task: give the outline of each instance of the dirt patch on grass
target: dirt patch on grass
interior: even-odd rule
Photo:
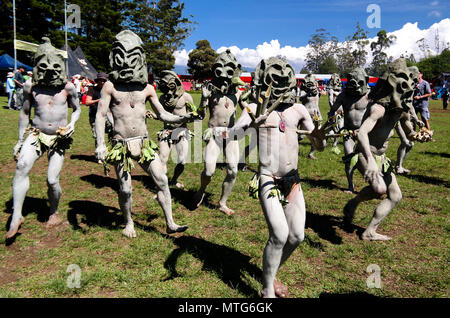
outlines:
[[[0,267],[0,286],[15,282],[26,277],[33,276],[27,272],[23,273],[19,270],[34,266],[38,258],[38,252],[43,249],[57,248],[62,244],[62,240],[58,237],[58,233],[68,227],[66,223],[51,229],[49,229],[49,234],[39,240],[37,237],[33,238],[36,242],[33,246],[29,246],[24,248],[20,248],[15,244],[3,247],[4,248],[13,251],[13,255],[5,258],[2,263],[2,267]],[[51,267],[43,267],[39,270],[39,274],[52,272]]]

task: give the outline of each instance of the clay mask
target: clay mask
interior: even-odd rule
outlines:
[[[161,97],[164,104],[164,106],[171,107],[171,108],[175,107],[177,102],[179,98],[183,96],[184,90],[182,83],[175,72],[166,70],[162,72],[162,77],[159,83],[161,92],[164,94]]]
[[[341,90],[342,86],[341,80],[339,74],[336,73],[332,75],[330,81],[330,87],[334,90]]]
[[[45,42],[39,46],[34,56],[34,62],[35,66],[33,70],[32,82],[34,86],[53,87],[58,87],[63,86],[67,83],[65,67],[64,57],[52,46],[50,40],[45,37],[41,40]]]
[[[109,79],[114,83],[127,83],[148,84],[148,77],[145,53],[144,52],[141,39],[134,33],[128,30],[125,30],[116,35],[116,41],[113,43],[110,55],[110,64],[112,71],[109,75]]]
[[[401,111],[410,109],[408,105],[411,101],[413,94],[413,81],[410,77],[411,72],[407,67],[405,58],[400,58],[389,64],[386,72],[379,79],[376,86],[370,96],[373,101],[378,103],[389,109],[394,110]]]
[[[214,86],[222,92],[222,94],[227,94],[232,86],[232,80],[240,69],[240,66],[237,62],[235,57],[230,50],[225,50],[227,51],[221,53],[216,59],[212,67],[213,75],[212,81],[211,81]]]
[[[309,96],[314,96],[318,94],[318,84],[315,77],[311,74],[309,74],[305,76],[304,89],[308,95]]]
[[[363,68],[359,67],[350,72],[347,76],[347,80],[346,93],[353,96],[361,96],[365,95],[368,91],[368,87],[369,77]]]
[[[271,91],[270,100],[276,100],[285,94],[287,95],[283,98],[283,102],[290,103],[295,101],[295,95],[290,94],[292,89],[296,87],[296,81],[295,72],[291,65],[282,59],[274,57],[269,58],[261,61],[256,68],[254,81],[261,95],[265,95],[270,85],[271,85]]]

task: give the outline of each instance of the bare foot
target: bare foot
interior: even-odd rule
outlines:
[[[45,225],[46,228],[50,228],[61,224],[62,222],[62,220],[57,213],[55,213],[51,215]]]
[[[284,298],[288,297],[288,290],[287,286],[286,286],[280,282],[275,279],[274,282],[274,288],[275,294],[277,297]]]
[[[122,234],[128,237],[129,238],[134,238],[136,237],[136,233],[134,228],[134,224],[128,224],[122,232]]]
[[[379,240],[380,241],[385,241],[393,239],[388,236],[376,233],[377,232],[368,233],[370,232],[365,231],[362,235],[362,239],[364,240],[371,241],[375,241]]]
[[[170,234],[183,232],[187,230],[188,228],[188,226],[186,225],[181,226],[175,225],[171,227],[167,226],[166,230],[167,234]]]
[[[398,174],[406,174],[410,173],[410,170],[406,169],[402,167],[397,167],[396,172]]]
[[[6,235],[6,239],[9,239],[15,236],[19,229],[22,223],[23,225],[24,221],[24,218],[22,217],[15,222],[11,222],[9,229],[9,230]]]
[[[344,193],[349,194],[355,194],[355,193],[354,189],[348,188],[350,189],[344,190]]]
[[[177,182],[175,185],[175,187],[179,189],[183,189],[184,188],[184,184],[180,183]]]
[[[317,160],[317,159],[313,154],[309,154],[308,157],[308,158],[313,160]]]
[[[268,296],[264,290],[262,290],[261,292],[260,290],[260,294],[259,292],[261,298],[273,298],[277,297],[275,295],[273,296]]]
[[[234,214],[235,212],[231,209],[226,206],[220,206],[219,209],[221,211],[227,215],[230,216]]]

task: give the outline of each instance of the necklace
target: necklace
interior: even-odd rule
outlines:
[[[134,109],[135,105],[132,99],[132,95],[130,91],[129,93],[130,105],[132,109],[133,107]]]
[[[286,129],[286,124],[282,115],[277,111],[276,112],[280,118],[279,129],[282,133],[284,133]]]

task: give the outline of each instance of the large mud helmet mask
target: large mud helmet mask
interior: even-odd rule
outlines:
[[[273,101],[277,100],[283,96],[283,102],[287,103],[291,103],[295,102],[295,95],[291,92],[296,86],[296,81],[295,72],[291,65],[287,62],[279,58],[272,57],[262,61],[256,66],[254,81],[260,96],[264,96],[271,85],[271,93],[269,99]]]
[[[214,86],[220,90],[222,94],[227,94],[230,89],[232,85],[232,79],[240,72],[241,68],[240,64],[238,64],[235,57],[230,50],[225,50],[227,51],[221,53],[216,59],[212,67],[213,75],[212,81],[211,81]]]
[[[41,39],[45,42],[39,46],[34,56],[34,64],[32,80],[34,86],[57,87],[64,86],[67,82],[67,77],[65,67],[64,59],[63,55],[56,50],[51,44],[50,39],[45,37]]]
[[[315,77],[311,74],[309,74],[305,76],[305,81],[303,85],[304,87],[304,89],[308,96],[316,96],[318,93],[318,84]]]
[[[340,90],[342,87],[342,83],[339,74],[336,73],[332,75],[330,81],[330,87],[334,90]]]
[[[162,77],[159,83],[160,89],[163,94],[162,96],[165,106],[174,107],[178,101],[183,95],[185,91],[184,90],[182,83],[175,72],[166,70],[162,72]]]
[[[148,84],[148,75],[145,54],[142,45],[143,44],[140,38],[134,33],[128,30],[125,30],[116,35],[116,41],[113,43],[110,55],[110,66],[113,70],[109,75],[109,79],[114,83],[131,83]]]
[[[361,96],[365,95],[368,91],[368,87],[369,77],[363,68],[357,68],[351,72],[347,75],[347,80],[346,93],[353,96]]]
[[[410,77],[411,72],[406,65],[406,61],[404,58],[400,58],[389,64],[386,72],[379,79],[376,86],[370,96],[373,101],[378,103],[389,109],[397,111],[405,111],[409,110],[409,105],[412,101],[414,87],[413,85],[413,81]]]

